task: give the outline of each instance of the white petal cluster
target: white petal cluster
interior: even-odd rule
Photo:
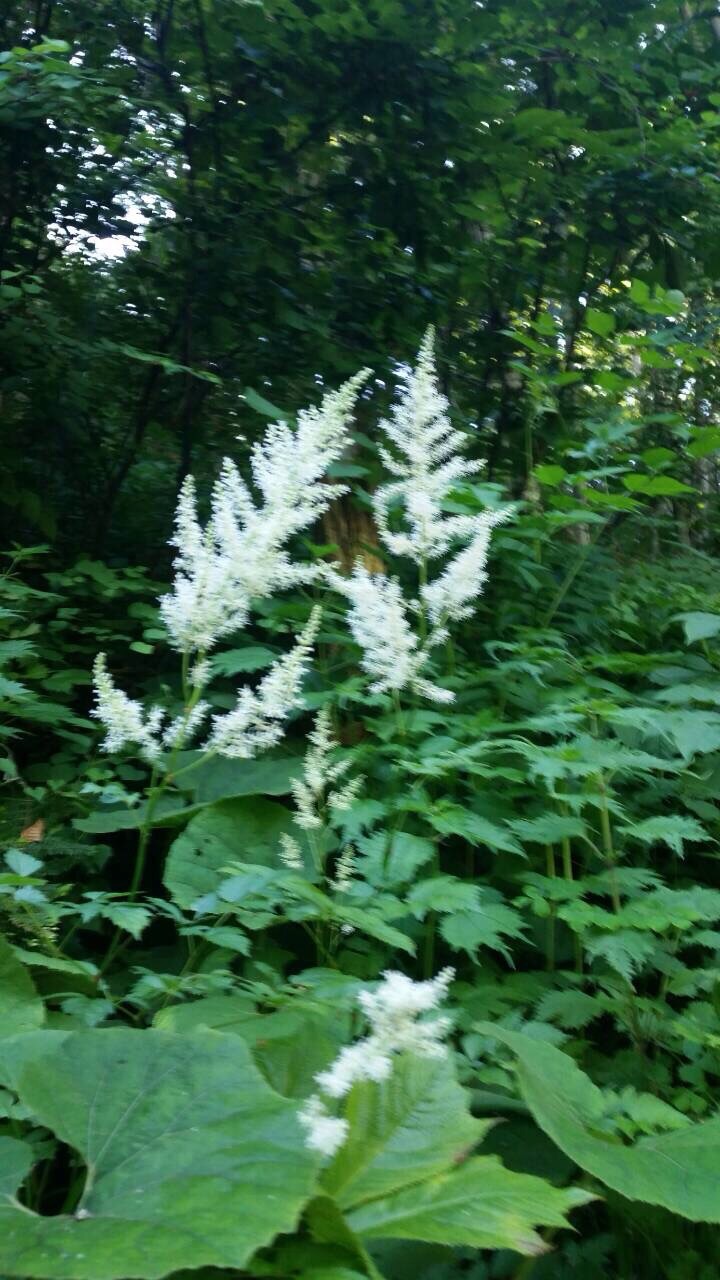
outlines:
[[[449,516],[443,512],[443,503],[458,482],[476,473],[484,464],[480,461],[470,461],[461,455],[467,438],[452,426],[448,413],[448,400],[439,390],[434,358],[434,330],[429,328],[421,345],[415,367],[402,373],[403,382],[389,418],[380,423],[390,447],[380,447],[380,454],[388,472],[395,478],[377,489],[374,496],[374,515],[381,539],[393,554],[410,557],[419,565],[445,554],[457,538],[466,537],[472,532],[473,516]],[[405,530],[393,531],[389,525],[389,510],[397,501],[402,505]]]
[[[344,892],[349,888],[355,871],[356,859],[355,850],[350,846],[343,848],[336,864],[335,871],[335,875],[332,884],[333,889],[337,892]]]
[[[349,1124],[347,1120],[331,1115],[320,1098],[314,1094],[298,1113],[298,1120],[306,1131],[306,1145],[311,1149],[326,1157],[332,1157],[345,1141],[349,1132]]]
[[[349,442],[352,408],[368,371],[363,371],[324,398],[319,406],[299,412],[295,429],[283,422],[271,425],[251,453],[251,466],[258,502],[232,462],[226,458],[212,493],[210,518],[204,529],[198,519],[194,481],[188,476],[179,495],[172,543],[177,549],[173,589],[160,600],[160,610],[173,646],[181,652],[206,652],[221,638],[245,626],[252,600],[309,581],[318,573],[317,567],[293,564],[286,545],[294,535],[312,523],[345,487],[322,482],[328,466],[339,458]]]
[[[321,1092],[331,1099],[341,1099],[349,1093],[354,1084],[363,1081],[381,1082],[391,1075],[394,1055],[408,1051],[422,1057],[439,1058],[448,1052],[444,1040],[451,1025],[446,1017],[420,1021],[421,1016],[435,1009],[444,1000],[455,971],[447,967],[432,980],[416,983],[399,972],[386,971],[375,992],[361,992],[359,1000],[371,1026],[369,1035],[350,1046],[343,1048],[330,1068],[314,1077]],[[347,1121],[331,1116],[322,1098],[314,1094],[303,1107],[299,1117],[307,1131],[307,1145],[327,1156],[333,1156],[348,1136]],[[336,1126],[329,1126],[327,1121],[336,1121]]]
[[[365,779],[363,775],[356,775],[345,783],[342,787],[337,790],[329,792],[327,799],[328,807],[334,812],[346,812],[351,810],[364,785]]]
[[[302,776],[292,782],[292,792],[296,807],[295,822],[304,830],[318,829],[324,825],[322,813],[326,797],[326,791],[341,779],[349,769],[349,761],[331,759],[337,745],[332,733],[330,711],[327,706],[318,711],[313,729],[308,736],[310,747],[305,757]],[[356,791],[362,780],[353,780]],[[351,791],[351,783],[343,791]]]
[[[292,650],[274,663],[255,690],[247,687],[239,690],[236,706],[226,714],[213,717],[212,726],[206,749],[231,758],[249,758],[277,744],[283,736],[285,722],[293,710],[302,705],[301,688],[320,623],[320,609],[314,608],[307,624]]]
[[[107,668],[105,654],[101,653],[96,656],[93,671],[95,705],[90,714],[102,723],[107,732],[101,748],[108,752],[117,752],[128,746],[136,746],[141,757],[153,765],[162,753],[161,739],[162,725],[165,714],[161,707],[153,707],[146,711],[140,702],[131,698],[116,686]]]
[[[191,710],[176,717],[164,731],[162,737],[162,743],[163,747],[170,749],[183,745],[192,739],[210,710],[208,702],[200,701]]]
[[[474,601],[482,592],[487,576],[486,568],[492,529],[511,515],[511,508],[507,508],[473,517],[474,532],[471,541],[452,558],[438,577],[421,587],[421,595],[431,622],[435,626],[444,627],[447,622],[461,620],[471,615]]]
[[[296,839],[290,833],[284,832],[279,835],[280,848],[279,859],[288,870],[302,870],[304,866],[301,847]]]
[[[429,658],[429,645],[422,645],[411,624],[400,584],[395,578],[369,572],[359,561],[350,576],[346,577],[331,569],[326,575],[328,582],[350,602],[348,621],[354,639],[363,652],[361,663],[364,670],[373,677],[369,691],[380,693],[408,689],[437,702],[452,702],[453,693],[430,682],[421,674]]]
[[[454,693],[428,680],[424,672],[431,650],[446,640],[448,623],[468,618],[487,578],[486,566],[492,527],[509,517],[510,509],[478,515],[450,515],[444,510],[454,486],[476,473],[483,464],[463,457],[466,437],[453,428],[448,412],[448,401],[439,389],[433,351],[435,333],[430,329],[423,340],[415,367],[402,373],[403,382],[389,418],[380,423],[388,444],[380,448],[381,457],[392,479],[375,490],[374,512],[380,538],[392,554],[407,558],[419,566],[419,600],[405,600],[398,579],[372,573],[359,562],[349,578],[328,570],[326,579],[350,601],[349,623],[354,638],[363,651],[362,666],[373,678],[372,693],[408,691],[441,703],[453,701]],[[459,542],[461,547],[433,580],[427,581],[428,565],[439,558],[448,556]],[[423,617],[418,628],[423,638],[416,633],[416,618]]]

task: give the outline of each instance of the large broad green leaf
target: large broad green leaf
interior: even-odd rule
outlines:
[[[20,1098],[42,1125],[80,1154],[87,1167],[86,1185],[75,1214],[46,1217],[28,1211],[7,1194],[0,1202],[0,1271],[10,1276],[54,1280],[123,1280],[160,1277],[183,1268],[203,1266],[242,1268],[252,1252],[293,1227],[313,1185],[314,1167],[292,1104],[274,1093],[258,1073],[241,1038],[206,1031],[202,1037],[118,1028],[72,1033],[59,1042],[51,1033],[32,1033],[33,1050],[13,1081]],[[20,1180],[25,1169],[16,1150],[10,1152]],[[47,1053],[37,1048],[48,1035]]]
[[[262,757],[257,759],[241,760],[222,757],[212,757],[196,766],[197,752],[186,752],[178,756],[178,768],[182,768],[184,764],[193,763],[193,768],[183,775],[178,775],[177,784],[180,789],[189,791],[192,805],[206,805],[222,800],[247,796],[284,795],[289,793],[292,781],[301,771],[302,759],[295,757]]]
[[[345,1114],[350,1123],[350,1136],[322,1177],[323,1188],[346,1209],[369,1199],[402,1188],[441,1171],[478,1143],[489,1127],[489,1123],[473,1119],[468,1110],[465,1093],[454,1077],[450,1063],[446,1058],[430,1059],[408,1055],[398,1059],[388,1080],[381,1084],[365,1083],[356,1085],[349,1096]]]
[[[559,1190],[543,1180],[506,1170],[495,1157],[466,1158],[493,1122],[475,1120],[468,1111],[465,1091],[457,1084],[448,1058],[426,1059],[408,1055],[398,1059],[389,1078],[381,1083],[361,1083],[352,1089],[344,1113],[350,1124],[349,1137],[321,1178],[324,1190],[343,1210],[347,1226],[360,1240],[381,1238],[421,1240],[443,1244],[512,1249],[531,1254],[545,1247],[533,1228],[541,1225],[563,1227],[567,1211],[591,1198],[585,1192]],[[342,1236],[326,1233],[323,1238],[346,1244]]]
[[[165,884],[174,901],[183,908],[189,908],[200,898],[215,891],[222,880],[227,878],[220,870],[232,862],[279,866],[278,851],[280,834],[291,829],[293,821],[292,813],[278,803],[260,798],[221,802],[204,810],[191,819],[186,829],[173,843],[168,856],[164,878]]]
[[[26,1143],[10,1137],[0,1137],[0,1215],[1,1217],[5,1202],[12,1197],[27,1175],[33,1163],[34,1155],[32,1148]]]
[[[154,1024],[159,1029],[175,1032],[193,1032],[201,1026],[226,1033],[241,1033],[245,1024],[257,1018],[255,1002],[250,995],[239,993],[234,994],[210,996],[163,1008],[155,1015]]]
[[[546,1246],[534,1228],[540,1226],[560,1228],[568,1225],[566,1214],[573,1208],[586,1203],[594,1197],[579,1188],[560,1189],[540,1178],[507,1170],[495,1157],[475,1157],[455,1170],[437,1175],[424,1182],[352,1210],[347,1216],[348,1224],[361,1239],[414,1239],[434,1243],[492,1249],[505,1248],[532,1255],[543,1252]]]
[[[179,774],[176,781],[181,795],[176,792],[165,793],[153,807],[152,826],[178,826],[207,806],[222,800],[249,796],[284,795],[289,792],[292,778],[300,771],[302,762],[294,758],[276,758],[253,760],[236,760],[214,757],[196,766],[197,752],[184,752],[178,758],[177,769],[193,765],[186,774]],[[132,808],[120,807],[97,811],[84,818],[74,820],[74,826],[85,833],[105,834],[120,830],[139,829],[147,819],[147,803]]]
[[[13,948],[0,936],[0,1037],[10,1036],[35,1029],[42,1025],[45,1015],[44,1006],[37,993],[29,973],[17,957]]]
[[[610,1134],[598,1133],[606,1104],[602,1093],[565,1053],[546,1042],[485,1023],[478,1029],[510,1046],[518,1061],[518,1077],[523,1096],[539,1126],[582,1168],[625,1197],[657,1205],[695,1221],[720,1222],[720,1117],[656,1136],[642,1138],[627,1146]]]
[[[682,613],[675,616],[674,620],[682,622],[687,643],[691,644],[700,640],[712,638],[720,634],[720,614],[714,614],[705,612],[696,611]]]
[[[145,802],[134,807],[118,806],[110,808],[100,808],[86,817],[74,819],[73,826],[84,833],[93,834],[107,834],[122,830],[136,830],[143,826],[148,816],[148,804]],[[168,794],[161,797],[158,803],[153,806],[152,821],[153,826],[173,825],[183,821],[196,810],[176,794]]]
[[[249,997],[236,994],[206,997],[162,1010],[155,1017],[155,1025],[163,1029],[188,1032],[204,1026],[241,1036],[251,1049],[255,1062],[272,1087],[283,1096],[304,1098],[314,1091],[314,1076],[329,1064],[338,1051],[338,1036],[351,1034],[348,1017],[336,1016],[330,1026],[326,1013],[301,1009],[286,1008],[267,1013],[258,1013]]]
[[[32,972],[33,982],[43,996],[78,993],[94,996],[98,995],[98,969],[92,962],[72,960],[14,947],[15,956]]]

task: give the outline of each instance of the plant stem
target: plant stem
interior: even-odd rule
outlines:
[[[427,980],[434,976],[435,962],[435,938],[437,922],[437,913],[431,909],[427,914],[424,924],[423,969],[423,976]],[[439,871],[439,861],[437,849],[436,844],[432,866],[432,874],[437,875]]]
[[[550,909],[550,913],[547,920],[546,945],[546,968],[548,972],[553,972],[555,968],[555,903],[553,902]],[[552,844],[546,844],[546,875],[553,880],[556,876],[556,869],[554,848]]]
[[[133,902],[137,896],[143,877],[149,843],[152,832],[152,821],[160,799],[175,776],[173,772],[173,764],[184,743],[184,732],[181,732],[170,753],[164,775],[158,784],[158,766],[153,767],[148,794],[147,807],[139,833],[134,867],[128,893],[128,901]],[[114,932],[107,952],[100,968],[101,975],[107,971],[119,947],[122,930],[118,927]],[[200,686],[195,686],[186,702],[184,720],[186,725],[200,697],[201,691]],[[183,689],[187,689],[187,672],[190,656],[184,652],[182,673]],[[195,760],[188,768],[199,762]]]
[[[607,789],[604,774],[600,771],[597,776],[598,788],[600,799],[600,819],[603,853],[608,867],[613,908],[617,915],[621,912],[622,906],[616,871],[617,856],[614,845],[609,806],[607,800]]]
[[[405,724],[399,694],[398,690],[393,690],[392,694],[398,732],[400,738],[405,738]]]
[[[585,544],[568,570],[553,599],[548,610],[541,619],[541,626],[546,627],[550,624],[575,579],[583,567],[589,554],[595,547],[600,537],[611,522],[607,521],[598,529],[596,535]]]
[[[570,840],[568,837],[563,837],[561,843],[562,854],[563,874],[565,879],[570,882],[574,881]],[[574,943],[575,967],[577,974],[583,974],[583,955],[581,939],[577,933],[573,933]]]

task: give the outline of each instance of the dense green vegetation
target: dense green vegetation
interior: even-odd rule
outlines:
[[[711,7],[657,0],[179,0],[8,0],[0,13],[0,385],[2,412],[0,519],[0,1276],[5,1280],[125,1280],[184,1275],[332,1280],[716,1280],[720,1218],[720,572],[717,283],[720,278],[720,21]],[[331,393],[362,369],[372,371],[336,400]]]

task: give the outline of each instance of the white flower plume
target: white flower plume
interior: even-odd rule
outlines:
[[[349,1122],[344,1119],[332,1116],[320,1098],[316,1095],[309,1098],[298,1114],[298,1118],[306,1133],[306,1146],[326,1157],[332,1157],[345,1141],[349,1132]]]
[[[349,624],[353,637],[363,652],[361,663],[364,670],[374,678],[369,691],[381,693],[408,689],[437,702],[451,702],[454,696],[452,692],[430,682],[421,674],[429,658],[429,644],[422,645],[409,620],[408,611],[399,582],[394,578],[372,573],[358,561],[351,576],[346,577],[330,569],[325,575],[330,584],[350,601]],[[440,632],[430,638],[432,645],[444,637]]]
[[[236,707],[224,715],[213,717],[211,733],[205,749],[233,758],[249,758],[277,744],[282,738],[286,721],[292,711],[302,705],[301,690],[303,678],[309,664],[314,641],[319,630],[321,611],[315,607],[307,624],[292,650],[274,663],[255,690],[246,687],[239,691]]]
[[[353,409],[359,390],[369,374],[364,370],[324,397],[320,406],[300,411],[295,429],[283,422],[271,425],[252,451],[251,462],[253,480],[260,499],[258,503],[231,460],[225,459],[212,493],[210,518],[204,529],[198,520],[194,480],[188,476],[178,497],[173,544],[177,549],[173,589],[160,599],[160,610],[173,647],[183,652],[208,651],[223,637],[245,626],[252,600],[314,579],[319,568],[292,563],[286,546],[291,537],[314,522],[345,486],[322,482],[329,465],[338,460],[349,443]]]
[[[325,706],[317,714],[314,726],[308,737],[310,745],[304,760],[302,776],[292,782],[292,792],[296,808],[295,823],[306,831],[322,827],[324,819],[322,813],[326,800],[332,807],[336,792],[326,797],[327,790],[343,778],[349,767],[349,760],[334,760],[333,755],[337,746],[331,727],[331,716],[329,707]],[[341,790],[343,795],[348,792],[347,809],[352,805],[350,784]],[[355,779],[354,784],[355,794],[361,783],[361,779]]]
[[[102,723],[107,732],[101,748],[108,752],[117,752],[128,746],[135,745],[140,755],[147,761],[154,764],[161,754],[161,730],[165,713],[161,707],[152,707],[146,712],[140,701],[132,699],[117,687],[107,668],[105,653],[99,653],[94,661],[93,676],[95,705],[89,714]]]
[[[423,1057],[439,1058],[446,1054],[445,1038],[450,1028],[450,1020],[445,1017],[421,1020],[422,1015],[431,1012],[443,1001],[454,976],[454,970],[446,968],[432,980],[416,983],[401,973],[387,970],[375,992],[360,992],[359,1002],[370,1023],[370,1033],[354,1044],[343,1048],[331,1066],[314,1077],[321,1092],[331,1099],[343,1099],[355,1084],[362,1081],[382,1082],[391,1075],[394,1055],[407,1052]],[[306,1131],[306,1144],[326,1156],[333,1156],[346,1139],[350,1127],[345,1119],[332,1116],[322,1098],[317,1094],[309,1098],[298,1115]]]
[[[380,447],[380,454],[388,472],[396,479],[379,487],[374,494],[374,513],[381,539],[393,554],[409,557],[419,564],[445,554],[455,539],[468,536],[472,532],[473,516],[448,516],[443,511],[443,502],[458,482],[476,473],[485,464],[464,458],[461,452],[467,442],[466,437],[452,426],[448,413],[448,400],[439,390],[434,359],[434,330],[430,328],[423,339],[415,367],[402,374],[404,384],[391,411],[391,418],[379,423],[391,448]],[[407,528],[400,532],[392,531],[388,524],[389,508],[400,499]]]
[[[471,541],[452,558],[438,577],[431,582],[421,585],[421,596],[431,622],[436,626],[444,627],[447,621],[458,621],[472,615],[472,602],[481,594],[488,575],[486,569],[492,529],[509,518],[512,513],[511,507],[472,517],[474,533]]]

